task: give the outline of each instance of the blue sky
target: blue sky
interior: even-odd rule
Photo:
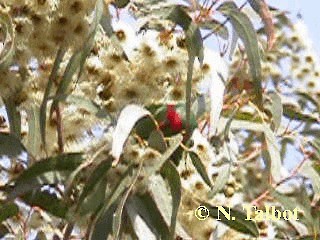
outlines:
[[[313,41],[313,44],[319,56],[320,52],[320,14],[319,12],[320,2],[316,0],[265,0],[270,5],[281,9],[290,11],[290,17],[295,20],[298,13],[302,14],[302,18],[308,27],[309,31],[309,35]]]

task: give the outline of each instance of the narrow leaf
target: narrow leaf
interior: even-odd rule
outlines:
[[[14,203],[3,203],[1,204],[0,205],[0,223],[1,223],[9,218],[13,217],[19,214],[19,210],[18,206]]]
[[[168,185],[169,185],[172,198],[172,210],[171,214],[170,233],[170,239],[174,239],[175,234],[176,230],[177,215],[181,200],[181,182],[179,173],[176,168],[174,164],[169,161],[164,164],[164,165],[161,172],[162,177],[166,180],[167,180]]]
[[[78,206],[80,206],[85,198],[94,190],[95,186],[96,185],[101,181],[103,180],[108,171],[111,167],[111,163],[110,159],[106,159],[108,160],[103,161],[97,165],[90,175],[88,179],[85,184],[78,201]]]
[[[21,139],[21,116],[19,111],[18,110],[14,100],[11,98],[7,98],[9,99],[3,99],[8,117],[9,121],[10,129],[10,133],[19,139]]]
[[[206,168],[202,162],[202,161],[199,155],[194,152],[189,152],[189,155],[191,159],[193,164],[200,175],[205,183],[211,188],[213,188],[213,186],[207,172]]]
[[[139,165],[139,167],[136,174],[135,175],[134,179],[133,179],[121,200],[113,216],[113,234],[115,240],[120,239],[120,232],[122,223],[123,211],[128,198],[130,194],[140,175],[143,165],[143,161],[141,161]]]
[[[281,121],[283,113],[283,109],[280,95],[279,94],[275,92],[270,92],[269,95],[271,99],[271,106],[270,110],[272,115],[272,120],[274,127],[275,131],[278,129],[281,123]]]
[[[123,109],[120,114],[116,127],[114,131],[113,136],[112,148],[111,153],[115,160],[113,164],[116,165],[120,159],[125,143],[131,132],[133,128],[137,123],[139,120],[147,116],[151,116],[149,111],[148,111],[142,107],[135,105],[129,105]]]
[[[35,106],[31,106],[29,110],[27,111],[28,121],[28,137],[26,146],[28,150],[33,156],[37,156],[39,153],[41,145],[41,141],[40,124],[39,120],[40,116],[40,111],[39,107]]]
[[[51,193],[48,191],[42,191],[38,190],[26,194],[21,197],[22,200],[27,204],[31,206],[36,206],[46,211],[54,216],[61,218],[65,218],[69,207],[63,200],[63,199],[58,198],[55,193]]]
[[[315,202],[319,200],[320,198],[320,176],[317,171],[313,168],[312,163],[311,161],[306,161],[302,166],[299,171],[300,173],[311,180],[314,193],[314,200]]]
[[[254,10],[259,14],[261,18],[264,23],[264,28],[267,35],[268,41],[268,49],[271,50],[275,42],[275,34],[273,22],[272,18],[272,14],[268,6],[264,0],[248,0],[249,3]]]
[[[261,74],[261,70],[260,53],[258,44],[257,35],[253,25],[249,18],[243,13],[239,10],[235,3],[230,1],[227,1],[220,5],[218,9],[226,16],[229,18],[231,23],[237,32],[239,37],[244,43],[249,63],[255,91],[255,101],[259,108],[262,108],[262,93]]]
[[[0,157],[4,155],[8,156],[9,157],[15,157],[22,153],[22,152],[27,151],[26,149],[18,138],[13,135],[5,133],[0,132]]]
[[[216,194],[222,190],[226,184],[229,178],[231,171],[231,165],[229,164],[225,164],[225,165],[220,168],[222,169],[219,169],[219,172],[217,177],[215,181],[212,189],[209,193],[209,198],[213,198]]]
[[[2,70],[7,68],[12,62],[14,54],[15,38],[15,37],[12,20],[9,15],[1,11],[0,16],[0,23],[3,33],[4,37],[3,35],[4,40],[2,40],[4,44],[4,48],[0,54],[0,69]],[[6,46],[9,45],[8,47]]]
[[[47,111],[47,106],[49,95],[50,95],[53,84],[57,77],[60,64],[62,62],[64,54],[65,54],[65,49],[61,48],[60,48],[57,53],[49,78],[45,91],[42,102],[40,108],[40,117],[39,115],[40,126],[41,138],[44,148],[46,148],[46,131]]]
[[[202,205],[209,209],[209,216],[214,219],[218,219],[219,216],[220,218],[222,223],[237,231],[257,237],[259,236],[259,232],[257,226],[255,222],[250,220],[246,220],[247,217],[245,213],[239,211],[234,209],[230,209],[230,213],[231,217],[234,217],[234,220],[228,220],[223,214],[219,213],[218,207],[215,207],[205,203],[204,204],[200,204]],[[223,207],[227,209],[228,212],[228,207]]]

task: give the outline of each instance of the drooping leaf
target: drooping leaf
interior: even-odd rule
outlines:
[[[143,165],[143,161],[141,161],[138,168],[136,173],[130,184],[124,194],[113,216],[113,235],[115,239],[120,239],[121,234],[120,233],[122,222],[123,213],[125,205],[132,190],[137,181],[139,176],[140,176]]]
[[[166,143],[164,139],[164,137],[161,131],[159,130],[156,130],[152,131],[148,139],[148,146],[155,149],[160,152],[163,153],[166,149],[167,148]]]
[[[191,159],[193,164],[200,175],[205,183],[211,188],[213,188],[213,186],[207,172],[206,168],[203,163],[200,156],[196,153],[192,151],[188,153]]]
[[[51,92],[54,81],[57,79],[59,67],[62,61],[65,54],[65,50],[64,48],[60,48],[57,52],[57,53],[48,81],[40,107],[40,117],[39,115],[40,126],[41,138],[43,146],[46,148],[46,131],[47,113],[47,109],[48,99]]]
[[[225,165],[220,168],[222,169],[219,169],[219,172],[217,177],[215,181],[212,189],[209,193],[208,197],[211,198],[213,198],[216,194],[222,190],[227,183],[228,180],[230,176],[231,170],[231,165],[229,164],[225,164]]]
[[[131,0],[116,0],[111,3],[118,8],[123,8],[127,6],[130,1]]]
[[[1,223],[8,219],[17,215],[18,215],[19,211],[19,210],[18,206],[14,203],[0,203],[0,223]]]
[[[247,217],[245,213],[242,212],[235,209],[230,209],[230,216],[235,218],[232,220],[228,220],[223,214],[219,213],[218,207],[212,206],[210,204],[204,203],[200,205],[202,205],[206,207],[209,211],[209,216],[214,219],[218,219],[219,216],[220,218],[222,223],[223,223],[233,229],[240,232],[251,235],[251,236],[258,237],[259,233],[258,228],[255,222],[250,220],[246,220]],[[225,208],[228,213],[228,207],[224,207],[224,210]]]
[[[110,235],[112,234],[113,216],[113,215],[116,210],[116,204],[114,204],[102,215],[101,215],[99,219],[98,219],[93,227],[92,232],[90,227],[89,225],[89,229],[87,231],[91,232],[90,240],[103,239],[107,239],[109,234]]]
[[[0,53],[0,70],[2,70],[8,67],[12,62],[13,57],[14,55],[15,37],[12,20],[10,16],[7,14],[1,11],[0,16],[0,23],[1,29],[3,33],[3,39],[4,47],[2,51]]]
[[[157,204],[150,195],[146,194],[140,196],[133,196],[129,199],[127,207],[130,218],[137,235],[139,238],[139,233],[136,225],[134,222],[135,218],[137,215],[141,216],[149,230],[149,232],[153,233],[156,237],[156,239],[170,239],[170,231],[158,208]],[[143,239],[145,237],[140,235]],[[150,238],[153,239],[155,238]]]
[[[238,34],[239,38],[243,41],[248,59],[249,64],[254,86],[255,92],[255,101],[258,107],[262,109],[262,92],[261,75],[261,71],[260,52],[258,44],[257,35],[253,25],[249,18],[245,14],[240,11],[234,2],[228,1],[220,5],[218,9],[223,14],[230,19],[231,23]]]
[[[155,163],[151,166],[145,169],[145,179],[146,179],[150,176],[154,175],[156,172],[160,171],[162,167],[170,157],[177,149],[180,145],[183,139],[183,136],[180,134],[178,134],[171,138],[171,139],[169,143],[169,146],[165,152],[155,160]]]
[[[142,107],[135,105],[127,105],[121,112],[119,116],[117,124],[113,134],[113,138],[112,147],[111,153],[115,160],[113,164],[116,165],[120,159],[124,146],[124,145],[132,130],[139,120],[147,116],[151,116],[149,111],[148,111]]]
[[[97,211],[101,207],[104,202],[106,194],[107,183],[104,178],[103,180],[96,182],[90,192],[91,193],[88,193],[84,199],[81,199],[81,203],[82,204],[78,203],[78,208],[77,210],[80,216],[83,216],[88,214],[92,214]]]
[[[59,85],[57,90],[51,107],[50,114],[57,108],[58,104],[62,97],[67,96],[67,92],[73,79],[73,77],[76,73],[78,71],[77,79],[80,79],[86,59],[90,53],[94,43],[94,38],[103,13],[103,0],[98,0],[95,7],[93,21],[90,27],[89,34],[84,44],[81,49],[75,52],[71,57],[67,65]]]
[[[176,168],[174,164],[169,161],[164,164],[164,165],[161,172],[162,177],[166,180],[170,188],[170,191],[172,199],[172,210],[171,214],[170,233],[170,239],[174,239],[175,234],[176,230],[177,215],[181,200],[181,182],[179,173]],[[158,205],[161,207],[160,202]]]
[[[9,121],[10,129],[10,133],[19,139],[21,139],[21,117],[20,113],[17,108],[15,101],[11,98],[13,97],[10,97],[6,99],[3,99],[8,117]]]
[[[173,239],[176,231],[176,227],[177,215],[181,199],[181,182],[179,174],[175,166],[172,162],[168,161],[164,165],[161,171],[162,177],[166,180],[169,186],[172,199],[172,209],[171,213],[170,232],[171,233],[170,237]],[[167,147],[161,132],[156,130],[151,133],[148,142],[148,146],[152,147],[162,153],[165,152]],[[165,204],[167,203],[164,200],[159,203],[160,212],[165,211],[161,206],[162,203]],[[167,194],[159,192],[159,188],[157,188],[157,192],[164,197],[169,195]],[[150,187],[154,185],[149,184]]]
[[[181,26],[185,32],[187,49],[189,58],[188,62],[188,66],[186,88],[186,112],[187,134],[191,133],[190,125],[191,113],[191,94],[193,69],[195,58],[197,56],[201,65],[204,57],[203,54],[203,42],[200,30],[196,24],[192,20],[190,16],[185,11],[182,6],[177,5],[170,8],[166,14],[165,12],[165,19],[171,20],[173,22]]]
[[[314,169],[311,161],[306,161],[302,166],[299,171],[302,175],[310,179],[311,180],[314,193],[314,197],[315,201],[318,201],[320,198],[320,176],[316,170]]]
[[[78,206],[80,206],[85,198],[94,190],[95,186],[96,185],[103,180],[108,171],[111,167],[111,163],[110,159],[106,159],[108,160],[103,161],[96,166],[95,169],[94,169],[86,182],[84,187],[80,195],[78,202]]]
[[[261,18],[264,23],[264,28],[267,35],[268,41],[268,49],[271,50],[275,42],[275,34],[271,11],[270,11],[268,6],[264,0],[248,0],[248,1],[251,6],[255,11]]]
[[[289,119],[306,122],[309,123],[319,123],[319,121],[317,117],[310,114],[302,113],[302,109],[298,109],[292,105],[288,104],[283,104],[283,112],[284,116],[288,117]]]
[[[278,129],[281,123],[281,121],[283,113],[283,109],[280,95],[279,94],[275,92],[272,92],[268,94],[271,100],[270,113],[271,111],[272,117],[272,121],[274,128],[275,132]]]
[[[256,132],[263,132],[264,134],[264,141],[266,145],[267,149],[264,150],[265,155],[264,155],[266,162],[267,167],[268,167],[271,174],[275,181],[280,181],[281,179],[281,171],[282,163],[279,145],[278,144],[275,135],[267,124],[263,123],[253,123],[249,121],[237,120],[233,120],[231,124],[231,129],[239,129],[243,130],[243,129]]]
[[[65,218],[68,211],[69,207],[63,199],[56,197],[58,196],[54,193],[50,193],[49,191],[44,191],[38,190],[26,194],[21,197],[22,200],[27,204],[33,207],[37,206],[46,211],[54,216],[61,218]]]
[[[18,196],[22,195],[44,184],[55,184],[66,180],[67,176],[81,164],[83,160],[81,153],[71,153],[67,154],[64,154],[42,160],[33,164],[33,165],[20,174],[16,180],[15,178],[15,185],[13,189],[10,193],[8,199],[13,199]]]
[[[7,156],[11,157],[15,157],[22,153],[23,152],[27,152],[26,148],[24,146],[18,138],[13,135],[5,133],[0,132],[0,156],[6,155]]]
[[[276,138],[274,134],[269,127],[265,124],[263,124],[264,135],[264,139],[267,147],[266,158],[267,162],[267,166],[269,166],[271,175],[276,182],[280,181],[281,179],[281,172],[282,162],[281,158],[279,145]]]
[[[27,111],[28,121],[28,138],[26,146],[28,150],[33,156],[37,156],[39,153],[41,145],[41,141],[40,124],[39,120],[40,116],[40,111],[39,107],[35,106],[31,106],[29,110]]]
[[[302,210],[304,214],[303,213],[303,217],[298,217],[301,218],[305,218],[307,222],[307,223],[312,225],[313,221],[313,218],[310,212],[311,210],[311,205],[310,203],[306,205],[305,204],[301,204],[295,199],[287,196],[278,192],[273,189],[271,189],[270,192],[272,197],[273,197],[282,205],[284,209],[288,209],[292,210],[296,208],[298,208]]]

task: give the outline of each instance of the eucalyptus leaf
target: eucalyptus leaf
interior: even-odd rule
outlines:
[[[17,107],[18,107],[13,98],[12,97],[8,97],[10,98],[3,99],[8,117],[9,121],[10,129],[10,133],[19,139],[21,139],[21,115]]]
[[[61,198],[58,198],[56,194],[55,193],[51,193],[48,191],[44,191],[38,190],[26,194],[21,197],[22,200],[27,204],[31,206],[36,206],[46,211],[54,216],[61,218],[66,218],[66,217],[69,207],[65,201]]]
[[[235,230],[258,238],[259,234],[258,228],[255,222],[250,220],[246,220],[247,216],[244,212],[239,211],[235,209],[230,208],[230,216],[235,218],[232,220],[228,220],[223,214],[219,213],[218,207],[212,206],[210,204],[204,203],[200,205],[202,205],[206,207],[209,211],[209,216],[214,219],[218,219],[220,216],[220,221],[231,228]],[[223,208],[227,210],[228,212],[228,207],[223,206]]]
[[[0,132],[0,157],[4,155],[8,156],[9,157],[16,157],[23,152],[27,152],[27,150],[21,142],[16,136],[9,134]]]
[[[14,203],[0,203],[0,221],[1,223],[10,218],[18,215],[19,211],[19,210],[18,206]]]
[[[116,127],[113,133],[113,137],[112,148],[111,153],[115,160],[113,164],[116,165],[119,161],[126,141],[130,134],[132,130],[139,120],[143,118],[148,116],[150,117],[151,116],[150,112],[145,109],[144,108],[137,105],[132,104],[125,107],[120,113]]]
[[[196,153],[192,151],[188,153],[191,159],[194,166],[202,178],[205,183],[211,188],[213,188],[213,186],[207,172],[206,168],[201,159],[201,156]]]
[[[4,44],[4,48],[0,54],[0,70],[3,70],[7,68],[12,62],[15,50],[15,34],[11,17],[3,11],[0,14],[0,24],[2,29],[4,33],[4,38],[3,42]],[[8,49],[6,49],[6,48],[9,44]]]
[[[253,25],[249,18],[245,14],[240,11],[234,2],[230,1],[226,1],[219,6],[218,10],[227,17],[229,18],[232,25],[236,31],[239,37],[244,43],[250,67],[250,71],[252,76],[255,92],[255,101],[258,107],[262,109],[262,92],[261,75],[261,71],[260,52],[258,44],[257,35]]]

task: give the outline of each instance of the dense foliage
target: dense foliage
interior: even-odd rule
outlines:
[[[293,23],[286,12],[268,6],[264,0],[249,0],[240,5],[238,1],[192,0],[188,1],[126,0],[0,0],[1,47],[0,60],[0,192],[0,235],[6,239],[258,239],[317,239],[320,228],[320,145],[319,136],[320,68],[302,20]],[[248,220],[243,208],[245,204],[255,205],[261,211],[272,205],[281,210],[299,209],[299,220]],[[238,217],[233,221],[224,218],[217,222],[218,206],[231,207],[231,214]],[[195,211],[201,204],[210,210],[210,217],[203,221],[196,218]]]

